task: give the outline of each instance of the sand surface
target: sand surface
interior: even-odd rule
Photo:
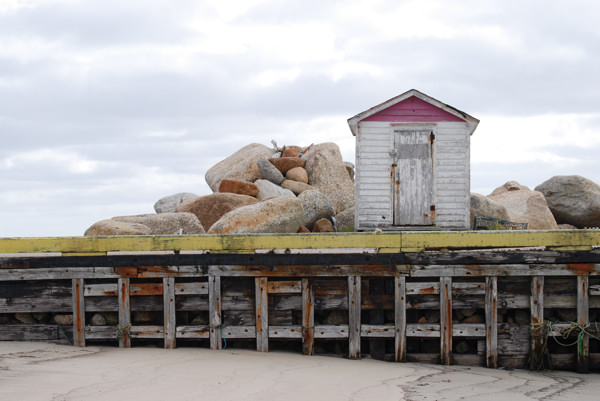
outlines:
[[[484,400],[488,401],[501,400],[600,400],[600,374],[582,375],[570,372],[531,373],[526,371],[460,367],[445,367],[423,364],[383,362],[369,359],[355,360],[323,356],[307,356],[281,352],[260,353],[247,350],[232,350],[216,351],[194,348],[180,348],[173,350],[150,348],[121,349],[106,347],[77,348],[68,346],[28,342],[0,342],[0,400],[179,400],[325,400],[329,401],[342,400]]]

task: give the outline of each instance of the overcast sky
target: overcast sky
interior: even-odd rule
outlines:
[[[510,179],[532,188],[554,175],[579,174],[600,184],[600,4],[597,0],[381,1],[265,0],[141,1],[0,0],[0,237],[81,235],[93,222],[119,215],[154,213],[153,204],[161,197],[179,192],[211,193],[203,178],[207,169],[252,141],[268,145],[273,138],[281,145],[337,142],[346,160],[354,162],[354,139],[345,120],[413,87],[482,120],[471,141],[471,191],[486,194]]]

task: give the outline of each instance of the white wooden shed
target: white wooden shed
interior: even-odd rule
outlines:
[[[386,230],[421,229],[465,230],[470,228],[470,136],[477,127],[479,120],[457,109],[416,90],[412,89],[353,117],[348,120],[352,135],[356,136],[355,231],[379,229]]]

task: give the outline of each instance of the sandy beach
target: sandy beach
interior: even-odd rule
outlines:
[[[448,367],[409,363],[403,364],[384,362],[369,359],[355,360],[323,356],[306,356],[282,352],[260,353],[248,350],[234,350],[212,351],[207,349],[183,348],[168,350],[153,348],[138,348],[124,349],[105,347],[76,348],[69,346],[29,342],[0,342],[0,400],[7,400],[154,400],[267,400],[274,399],[297,400],[484,400],[488,401],[499,400],[598,400],[600,392],[600,374],[581,375],[571,372],[552,372],[538,373],[456,366]]]

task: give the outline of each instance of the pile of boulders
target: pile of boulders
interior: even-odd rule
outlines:
[[[530,230],[578,229],[600,227],[600,186],[592,181],[580,176],[555,176],[531,190],[515,181],[509,181],[487,196],[471,193],[471,228],[473,225],[473,219],[477,215],[515,222],[526,222]]]
[[[354,229],[354,165],[343,161],[338,145],[332,143],[314,144],[307,147],[287,146],[280,148],[274,142],[274,148],[255,143],[244,147],[206,171],[205,179],[213,194],[200,196],[190,193],[180,193],[162,198],[154,206],[157,213],[133,216],[122,216],[97,222],[86,231],[84,235],[149,235],[172,234],[204,234],[330,232]]]

